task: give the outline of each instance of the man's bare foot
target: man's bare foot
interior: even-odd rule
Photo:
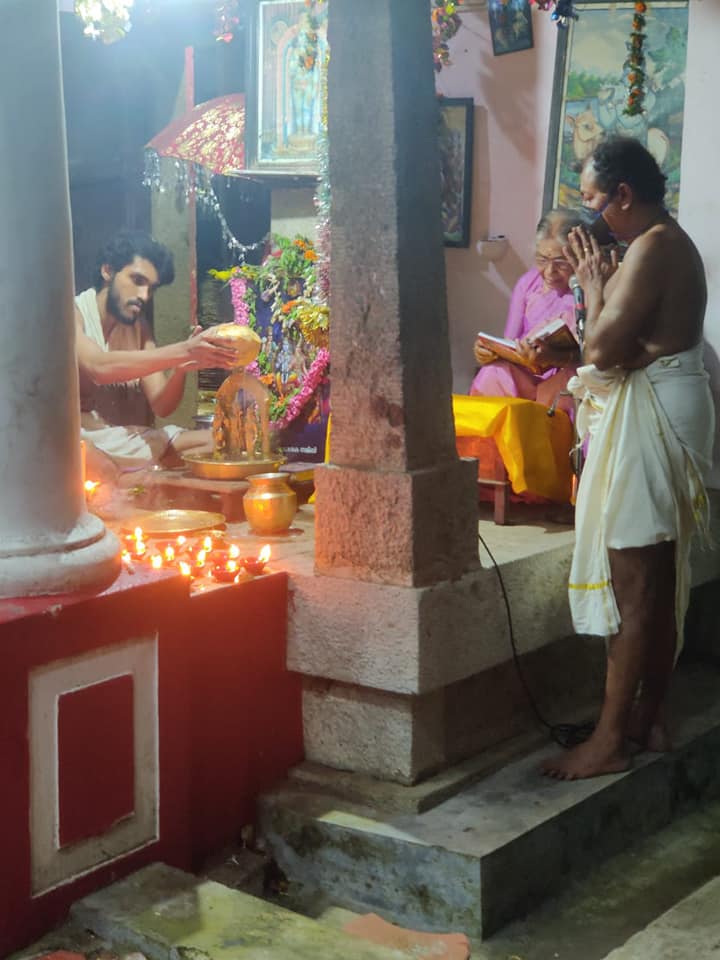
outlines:
[[[631,743],[631,752],[636,753],[643,752],[664,753],[672,751],[673,747],[671,738],[665,722],[658,722],[653,724],[646,733],[635,733],[629,731],[628,738]]]
[[[624,772],[631,767],[631,756],[623,749],[605,744],[600,737],[594,735],[587,741],[569,750],[565,753],[554,756],[541,764],[541,771],[544,775],[563,780],[583,779],[603,775]]]
[[[664,718],[656,715],[654,719],[648,719],[647,712],[643,707],[642,702],[638,702],[633,708],[629,723],[627,737],[633,746],[632,753],[645,751],[659,753],[669,752],[673,749],[670,735]]]

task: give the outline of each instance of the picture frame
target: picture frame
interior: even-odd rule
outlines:
[[[322,73],[327,51],[327,10],[320,9],[318,30],[311,30],[308,19],[310,12],[304,0],[245,0],[246,46],[247,134],[246,151],[248,169],[259,173],[316,176],[318,171],[318,142],[321,132],[322,104]]]
[[[653,0],[647,11],[645,48],[647,79],[644,113],[629,117],[623,113],[628,93],[623,74],[634,4],[623,0],[576,0],[575,6],[579,19],[558,33],[543,199],[544,210],[558,206],[577,208],[581,206],[579,179],[583,162],[603,138],[614,135],[632,136],[641,140],[655,157],[667,179],[666,205],[672,214],[677,215],[680,187],[680,172],[687,50],[688,0]]]
[[[474,112],[474,98],[441,98],[440,103],[439,134],[441,169],[441,196],[444,245],[453,247],[468,247],[470,242],[473,158]]]
[[[529,0],[488,0],[488,14],[493,52],[494,56],[499,56],[533,48],[533,35],[531,7]]]

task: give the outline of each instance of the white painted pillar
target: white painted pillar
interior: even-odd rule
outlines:
[[[0,292],[0,597],[63,593],[110,581],[119,569],[119,543],[98,518],[87,512],[81,478],[78,384],[74,350],[73,273],[66,143],[60,60],[57,0],[0,0]]]

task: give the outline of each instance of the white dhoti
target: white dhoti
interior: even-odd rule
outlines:
[[[679,652],[690,587],[689,543],[695,529],[709,537],[708,499],[703,482],[711,464],[714,423],[714,411],[700,344],[690,350],[658,359],[645,369],[598,371],[593,365],[581,367],[569,387],[582,402],[578,412],[578,434],[591,436],[576,505],[576,541],[569,583],[570,608],[576,632],[606,637],[618,633],[621,621],[612,586],[608,550],[641,547],[667,541],[675,541],[676,579],[675,609]]]

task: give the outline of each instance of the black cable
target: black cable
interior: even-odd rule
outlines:
[[[506,610],[510,642],[515,668],[526,697],[539,724],[547,729],[551,739],[559,745],[565,748],[574,746],[587,740],[594,730],[595,724],[591,722],[580,724],[563,723],[551,725],[542,714],[533,695],[525,676],[515,641],[511,610],[508,596],[500,568],[482,535],[478,531],[478,537],[490,559],[498,579]]]

